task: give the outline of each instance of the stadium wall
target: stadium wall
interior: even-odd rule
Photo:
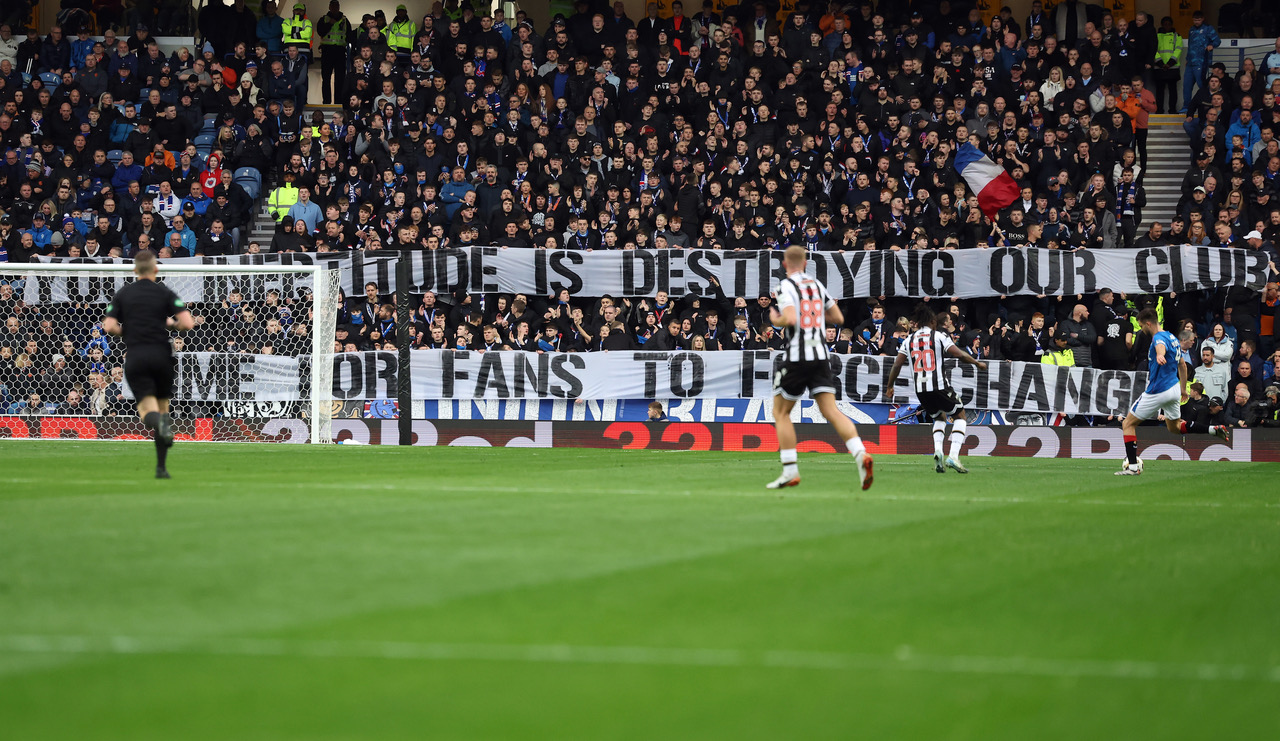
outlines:
[[[413,420],[414,445],[437,446],[634,449],[678,451],[774,452],[778,449],[773,426],[765,423],[633,422],[581,422],[454,420]],[[969,426],[966,447],[967,455],[1120,460],[1124,450],[1120,428],[1002,426]],[[1257,462],[1280,462],[1280,429],[1236,429],[1229,444],[1208,436],[1179,436],[1157,427],[1147,427],[1140,438],[1140,454],[1146,459]],[[310,438],[305,419],[265,419],[201,418],[174,421],[178,439],[200,441],[304,443]],[[0,417],[0,439],[142,439],[129,418],[27,417]],[[931,430],[928,425],[865,425],[858,429],[872,454],[930,454],[933,449]],[[377,445],[398,443],[397,419],[345,419],[332,421],[335,443]],[[835,453],[845,448],[828,425],[797,425],[798,451]]]

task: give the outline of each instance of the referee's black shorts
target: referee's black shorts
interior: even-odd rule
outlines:
[[[146,347],[128,348],[124,369],[125,378],[136,400],[148,396],[154,396],[158,399],[169,399],[173,395],[175,376],[174,361],[168,346],[154,348]]]
[[[953,417],[963,411],[963,406],[953,389],[948,388],[940,390],[918,392],[917,396],[926,415],[936,420],[949,416]]]
[[[775,374],[773,395],[780,395],[787,400],[794,401],[801,399],[807,389],[812,399],[819,393],[835,393],[836,386],[832,375],[829,359],[815,361],[785,362]]]

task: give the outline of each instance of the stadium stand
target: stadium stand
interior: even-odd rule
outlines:
[[[214,214],[237,226],[231,252],[405,252],[484,243],[506,248],[625,249],[640,248],[767,249],[805,243],[811,251],[957,249],[1028,245],[1065,251],[1192,244],[1263,250],[1274,268],[1280,225],[1280,43],[1223,65],[1208,48],[1223,42],[1203,18],[1185,36],[1143,12],[1133,22],[1087,4],[1077,24],[943,4],[903,3],[880,9],[802,1],[786,13],[770,1],[718,6],[708,0],[695,13],[631,18],[599,1],[546,21],[463,5],[412,19],[406,11],[349,21],[336,9],[311,20],[306,11],[204,6],[189,44],[165,55],[148,28],[186,28],[188,18],[128,14],[70,43],[58,29],[21,40],[0,26],[1,259],[19,263],[49,257],[129,257],[143,241],[167,258],[200,255]],[[938,308],[953,313],[955,340],[981,358],[1035,361],[1058,353],[1052,337],[1067,330],[1075,363],[1130,370],[1144,351],[1131,318],[1140,307],[1157,305],[1167,326],[1223,350],[1235,376],[1259,398],[1276,373],[1276,285],[1260,292],[1240,287],[1178,295],[1019,296],[939,300]],[[431,295],[414,297],[415,347],[579,351],[646,348],[711,350],[777,348],[783,340],[768,324],[768,296],[668,296]],[[24,351],[41,318],[23,309],[13,286],[0,285],[0,381],[13,401],[60,356],[37,337],[35,353]],[[842,301],[848,325],[831,333],[832,348],[844,353],[895,354],[914,298]],[[970,141],[1018,181],[1023,197],[989,220],[952,166],[957,148]],[[377,284],[344,304],[339,321],[351,350],[393,345],[398,328],[381,311],[390,293]],[[88,322],[71,339],[77,355],[105,347]],[[103,221],[97,252],[86,255],[84,238]],[[168,237],[175,217],[185,220],[175,252]],[[321,68],[319,91],[308,78],[311,67]]]

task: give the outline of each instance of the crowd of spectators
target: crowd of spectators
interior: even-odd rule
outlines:
[[[162,21],[155,6],[99,21],[101,37],[81,22],[70,40],[59,27],[19,42],[0,25],[0,208],[0,249],[11,263],[43,256],[127,256],[148,247],[166,257],[267,252],[412,251],[490,243],[505,248],[762,250],[801,243],[813,250],[977,249],[1014,244],[1068,250],[1189,243],[1259,249],[1273,265],[1280,228],[1280,105],[1280,47],[1231,76],[1212,56],[1221,39],[1199,12],[1187,38],[1142,11],[1132,21],[1075,0],[1016,19],[1007,7],[991,17],[960,1],[831,4],[802,0],[784,14],[770,1],[671,9],[628,19],[622,3],[578,0],[574,13],[547,21],[451,2],[347,20],[336,1],[313,20],[306,5],[206,5],[191,44],[166,55],[148,30]],[[397,328],[393,299],[376,284],[343,303],[335,345],[347,351],[389,346],[407,331],[415,347],[576,351],[645,348],[708,350],[776,347],[782,333],[767,321],[771,296],[594,296],[430,295],[414,298],[412,326]],[[1033,296],[944,301],[957,341],[979,357],[1129,369],[1146,353],[1131,318],[1142,306],[1158,306],[1168,327],[1193,332],[1189,355],[1219,327],[1232,344],[1231,371],[1248,362],[1259,385],[1274,377],[1276,289],[1261,294],[1240,287],[1193,294]],[[1144,219],[1149,115],[1185,111],[1188,169],[1175,212]],[[844,302],[848,326],[828,330],[838,352],[893,354],[912,300],[874,297]],[[962,141],[972,142],[1021,185],[1020,199],[989,220],[951,164]],[[54,355],[37,336],[38,353],[0,354],[0,374],[19,365],[49,374]],[[41,308],[0,306],[22,338],[39,333]],[[248,238],[256,195],[278,222],[269,243]],[[79,358],[94,339],[87,331],[74,340]],[[252,189],[236,173],[257,173]]]

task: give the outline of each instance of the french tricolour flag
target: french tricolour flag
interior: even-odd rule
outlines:
[[[966,142],[960,145],[955,158],[955,167],[978,198],[980,208],[987,217],[994,220],[999,210],[1015,202],[1020,197],[1020,189],[1017,184],[1007,172],[970,143]]]

